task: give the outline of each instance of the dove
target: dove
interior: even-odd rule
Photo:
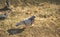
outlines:
[[[6,31],[10,34],[9,35],[19,34],[17,33],[21,33],[26,29],[24,28],[20,29],[9,29]]]
[[[10,5],[10,0],[6,0],[5,3],[5,4],[8,8]]]
[[[0,9],[0,11],[12,10],[9,8],[9,3],[10,5],[9,0],[6,0],[5,5],[4,7]]]
[[[6,14],[1,14],[0,16],[0,20],[3,20],[7,18],[7,14],[5,13]]]
[[[16,22],[16,26],[23,25],[28,26],[32,24],[34,22],[35,16],[31,16],[30,18],[25,18],[24,20],[17,23]]]
[[[3,11],[12,10],[6,6],[2,8],[1,7],[0,11]]]

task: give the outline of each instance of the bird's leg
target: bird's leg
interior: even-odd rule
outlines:
[[[27,28],[29,26],[25,25],[24,24],[24,28]]]

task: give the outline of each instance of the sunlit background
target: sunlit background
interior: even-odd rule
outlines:
[[[0,37],[60,37],[60,0],[10,0],[10,7],[8,7],[12,10],[11,11],[7,10],[9,11],[0,11],[0,15],[1,14],[7,13],[8,15],[7,19],[3,20],[0,20]],[[21,25],[21,26],[16,27],[15,25],[16,23],[21,21],[26,18],[33,16],[33,15],[36,16],[36,17],[32,25],[32,26],[27,27],[22,33],[17,34],[9,36],[9,33],[6,31],[9,29],[21,28],[25,27]],[[0,9],[4,7],[5,5],[5,0],[0,0]]]

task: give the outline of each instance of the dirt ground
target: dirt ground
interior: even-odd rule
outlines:
[[[44,3],[41,3],[38,5],[37,6],[29,4],[30,5],[24,6],[19,6],[21,5],[17,6],[12,5],[9,7],[13,10],[11,11],[4,11],[0,12],[0,14],[2,14],[7,13],[8,15],[7,19],[3,20],[0,20],[0,37],[60,37],[60,4],[52,3],[46,2],[42,2]],[[30,26],[28,27],[21,33],[13,35],[8,35],[10,34],[6,31],[9,29],[22,28],[25,26],[20,26],[16,27],[15,24],[20,21],[21,21],[26,18],[29,17],[34,16],[32,15],[36,16],[35,20],[32,25],[34,26]],[[0,7],[1,8],[3,5]]]

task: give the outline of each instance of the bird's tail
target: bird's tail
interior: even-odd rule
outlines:
[[[16,23],[16,27],[17,26],[24,24],[24,21],[23,21]]]

